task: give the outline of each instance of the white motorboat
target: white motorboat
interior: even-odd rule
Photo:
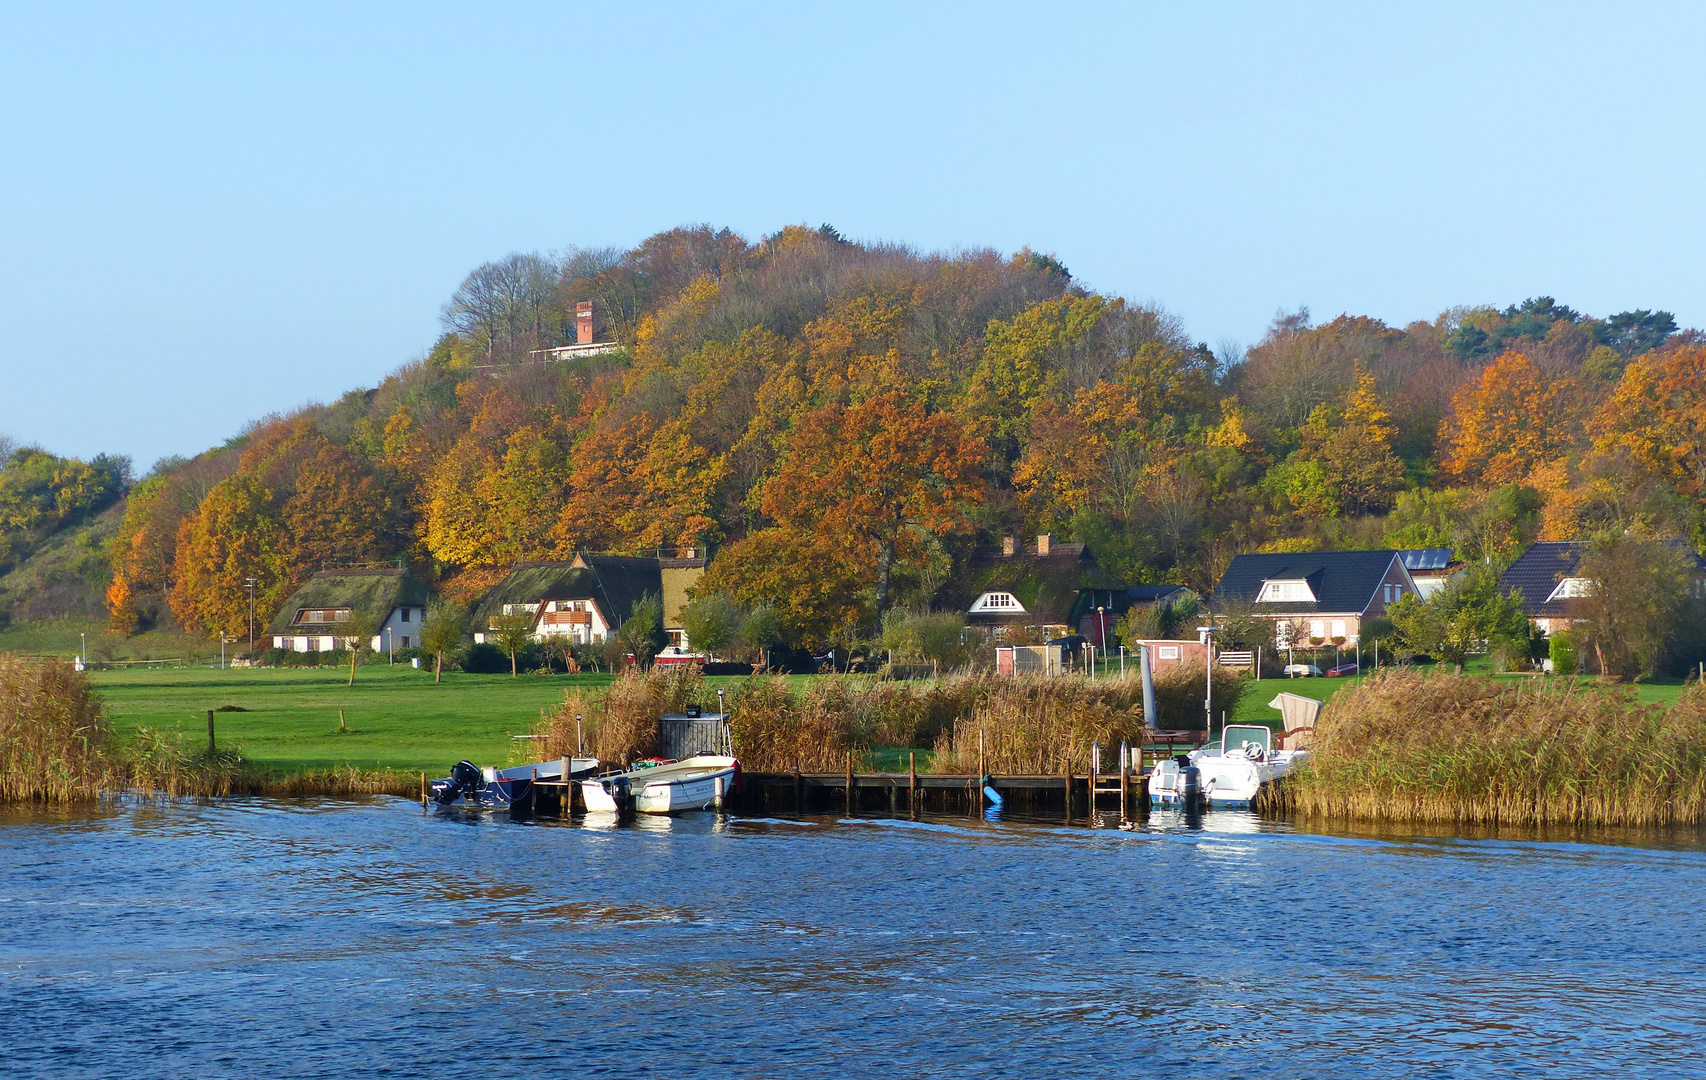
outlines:
[[[1308,750],[1274,750],[1272,730],[1262,725],[1227,725],[1218,744],[1192,751],[1183,761],[1172,760],[1160,763],[1149,776],[1148,787],[1152,805],[1186,804],[1199,800],[1221,807],[1247,807],[1252,805],[1263,785],[1279,781],[1310,756]]]
[[[588,811],[612,812],[627,808],[644,813],[664,813],[711,808],[732,791],[739,768],[736,758],[720,755],[699,755],[679,761],[632,769],[581,781],[581,790]]]
[[[446,806],[456,805],[495,808],[511,807],[525,797],[534,781],[557,782],[570,781],[588,776],[597,770],[600,763],[597,758],[577,758],[556,759],[503,769],[477,766],[467,761],[459,762],[448,777],[430,782],[430,793],[433,801]]]

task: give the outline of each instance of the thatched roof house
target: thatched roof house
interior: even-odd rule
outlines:
[[[369,647],[387,651],[419,645],[419,629],[431,593],[405,569],[378,568],[319,571],[289,597],[266,631],[272,647],[302,652],[327,651],[348,646],[347,628],[355,622],[377,628]]]

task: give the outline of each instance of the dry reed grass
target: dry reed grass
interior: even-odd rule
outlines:
[[[585,751],[606,763],[621,765],[658,754],[658,719],[666,713],[681,712],[690,704],[701,704],[708,695],[702,674],[695,668],[656,668],[646,673],[631,668],[602,691],[567,691],[559,708],[545,715],[536,729],[538,760],[578,755],[576,717],[581,717]]]
[[[1086,765],[1093,740],[1112,747],[1122,739],[1135,740],[1143,728],[1141,682],[1136,676],[1090,680],[1072,677],[1023,679],[962,673],[925,683],[901,683],[858,676],[821,676],[796,685],[778,676],[755,676],[736,685],[728,696],[734,750],[745,768],[754,771],[839,771],[850,754],[858,763],[875,747],[934,747],[939,772],[976,768],[979,731],[983,733],[988,768],[1003,772],[1047,772]],[[536,729],[540,759],[572,755],[576,749],[575,716],[582,716],[586,750],[606,762],[621,764],[657,753],[657,718],[695,704],[709,708],[711,695],[697,671],[657,670],[625,674],[602,693],[572,692]],[[1201,726],[1203,670],[1199,667],[1174,668],[1156,678],[1156,692],[1164,726]],[[1245,686],[1237,672],[1216,671],[1216,699],[1230,709]]]
[[[1047,774],[1089,769],[1092,743],[1099,743],[1108,751],[1102,760],[1110,767],[1120,742],[1139,743],[1144,730],[1141,679],[1134,673],[1122,678],[1084,679],[1031,677],[991,679],[991,689],[966,716],[938,740],[933,769],[942,772],[972,772],[981,766],[990,773]],[[1165,728],[1198,729],[1202,728],[1204,669],[1200,666],[1175,666],[1157,673],[1154,680],[1159,725]],[[1235,670],[1216,669],[1214,683],[1216,709],[1231,710],[1247,684]]]
[[[1578,825],[1645,826],[1699,823],[1706,818],[1706,690],[1696,683],[1671,705],[1639,704],[1632,687],[1581,688],[1572,680],[1549,684],[1409,672],[1383,672],[1334,696],[1317,724],[1313,759],[1267,800],[1266,809],[1327,818],[1504,825]]]

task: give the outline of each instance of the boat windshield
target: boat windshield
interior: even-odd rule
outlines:
[[[1224,729],[1222,745],[1223,752],[1228,753],[1241,750],[1246,745],[1254,743],[1264,751],[1272,751],[1272,732],[1268,727],[1259,725],[1229,725]]]

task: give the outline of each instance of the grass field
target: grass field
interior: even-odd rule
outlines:
[[[530,733],[542,710],[556,706],[566,689],[604,686],[609,675],[539,677],[450,673],[436,686],[429,671],[375,664],[358,668],[355,685],[348,686],[348,669],[231,669],[203,668],[94,672],[93,678],[121,735],[140,725],[184,732],[185,740],[198,745],[206,736],[206,710],[232,704],[246,711],[216,713],[216,738],[222,746],[235,746],[254,764],[286,772],[350,765],[361,769],[390,768],[441,775],[463,757],[485,764],[522,760],[525,744],[511,736]],[[343,709],[347,733],[338,733],[339,709]]]

